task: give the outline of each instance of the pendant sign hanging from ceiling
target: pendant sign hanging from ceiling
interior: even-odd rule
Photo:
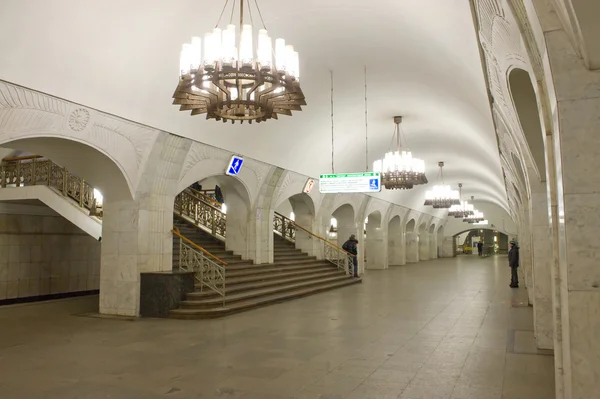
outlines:
[[[226,169],[225,174],[230,176],[234,176],[238,175],[242,167],[244,160],[242,157],[234,155],[231,159]]]
[[[309,178],[306,183],[304,187],[303,192],[309,194],[312,190],[314,186],[315,182],[315,180],[311,178]]]
[[[319,182],[319,191],[324,194],[345,193],[358,193],[381,192],[381,173],[375,172],[365,172],[363,173],[350,173],[324,174],[320,175]]]

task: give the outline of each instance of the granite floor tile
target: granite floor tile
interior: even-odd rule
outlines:
[[[362,284],[215,320],[188,321],[153,319],[129,320],[80,316],[97,310],[97,296],[0,308],[0,390],[2,399],[38,398],[53,399],[219,398],[276,399],[549,399],[554,397],[553,356],[542,356],[531,349],[532,309],[527,307],[511,308],[511,302],[527,300],[525,289],[511,290],[506,285],[506,257],[479,258],[466,256],[453,259],[442,259],[377,271],[368,271]],[[511,330],[514,337],[514,353],[507,350]]]

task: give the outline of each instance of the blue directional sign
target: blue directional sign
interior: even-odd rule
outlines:
[[[234,155],[231,159],[229,164],[226,170],[226,175],[234,176],[238,175],[240,171],[243,164],[244,160],[242,157]]]
[[[379,179],[375,179],[375,178],[369,180],[369,191],[373,191],[378,192],[380,191],[379,183]]]

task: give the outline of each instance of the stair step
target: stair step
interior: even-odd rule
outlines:
[[[243,311],[306,296],[350,285],[361,283],[363,279],[357,278],[346,278],[339,281],[321,285],[293,290],[277,294],[264,296],[253,300],[236,302],[235,303],[213,308],[199,309],[188,308],[184,309],[178,309],[170,311],[170,317],[181,319],[196,319],[221,317]]]
[[[226,287],[226,294],[229,295],[236,293],[270,287],[311,281],[315,282],[319,282],[330,277],[336,277],[345,276],[341,271],[333,269],[325,272],[316,273],[292,277],[280,278],[269,280],[265,280],[257,282],[242,283],[231,285],[228,280]],[[214,297],[218,297],[220,295],[212,290],[205,290],[201,292],[198,291],[187,294],[186,299],[191,301]]]
[[[235,277],[227,276],[227,280],[226,282],[227,286],[233,286],[239,284],[251,283],[263,281],[273,280],[311,275],[320,275],[329,273],[338,269],[331,267],[324,267],[321,269],[297,270],[295,271],[267,274],[251,275]]]
[[[341,280],[348,280],[351,278],[343,274],[336,276],[323,279],[316,282],[312,281],[303,282],[280,285],[273,287],[258,289],[225,296],[225,303],[230,304],[241,301],[245,301],[264,296],[274,295],[280,293],[292,290],[303,289],[308,287],[337,282]],[[221,296],[213,298],[206,298],[198,300],[185,300],[181,302],[181,308],[203,308],[212,307],[223,303]]]
[[[314,262],[316,263],[288,265],[281,265],[277,264],[272,267],[254,267],[250,266],[246,268],[242,268],[237,270],[225,269],[227,270],[226,274],[228,279],[229,278],[247,276],[265,274],[270,274],[288,272],[303,270],[309,270],[333,267],[328,264],[321,262]]]
[[[274,257],[274,262],[277,263],[277,261],[290,260],[315,260],[317,256],[309,256],[306,254],[286,255],[281,255],[275,254]]]

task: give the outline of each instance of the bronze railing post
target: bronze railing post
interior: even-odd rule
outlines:
[[[63,195],[66,196],[67,196],[68,190],[68,173],[65,167],[62,168],[63,182],[61,190]]]
[[[6,186],[6,173],[5,166],[4,162],[2,162],[0,174],[2,180],[0,184],[2,188],[5,188]]]
[[[80,179],[79,203],[80,207],[83,207],[84,205],[84,198],[85,182],[83,178]]]
[[[217,217],[217,213],[216,215],[217,210],[216,209],[212,209],[211,216],[212,214],[211,227],[210,225],[211,229],[213,235],[216,235],[217,229],[217,222],[216,224]]]
[[[31,180],[30,185],[36,185],[36,167],[37,163],[36,162],[36,158],[34,158],[32,159],[31,176]]]

